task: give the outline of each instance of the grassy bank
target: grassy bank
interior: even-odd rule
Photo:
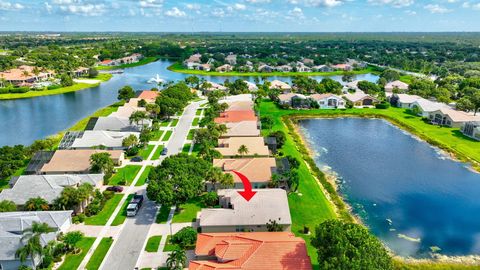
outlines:
[[[148,64],[152,62],[154,62],[159,59],[156,57],[146,57],[144,58],[138,62],[130,64],[126,64],[115,66],[99,66],[95,68],[98,70],[108,70],[121,69],[134,67],[143,65]]]
[[[90,248],[93,244],[95,240],[95,238],[89,237],[85,237],[75,245],[80,249],[81,249],[81,252],[77,254],[70,254],[66,255],[64,262],[62,263],[58,269],[59,270],[66,270],[77,269],[86,255]]]
[[[15,99],[30,98],[42,96],[54,95],[68,93],[95,87],[101,84],[99,83],[94,84],[82,83],[77,83],[71,86],[59,88],[58,89],[46,90],[37,91],[33,90],[25,93],[18,93],[0,94],[0,100],[8,100]],[[100,74],[91,80],[101,80],[102,82],[107,81],[113,76],[110,74]]]
[[[113,242],[113,238],[103,238],[100,242],[98,246],[95,250],[92,256],[88,262],[86,266],[86,270],[95,270],[99,269],[101,264],[107,253]]]
[[[328,76],[343,75],[344,71],[320,72],[272,72],[268,73],[262,72],[239,72],[235,71],[229,72],[205,71],[201,70],[194,70],[186,69],[182,64],[177,62],[168,67],[168,70],[175,72],[187,74],[206,76],[255,76],[259,77],[282,76]],[[372,67],[368,67],[361,70],[351,71],[355,74],[377,73],[376,69]]]

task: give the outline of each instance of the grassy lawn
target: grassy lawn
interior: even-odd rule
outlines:
[[[173,119],[170,126],[172,127],[176,127],[179,121],[179,119]]]
[[[165,248],[164,246],[163,252],[173,251],[174,250],[178,248],[178,246],[179,245],[170,243],[170,241],[171,235],[168,235],[166,241]]]
[[[192,123],[192,126],[198,126],[200,118],[199,117],[197,117],[195,118],[194,119]]]
[[[120,69],[134,67],[144,65],[153,62],[157,60],[157,57],[146,57],[141,60],[135,63],[130,64],[126,64],[115,66],[99,66],[95,68],[98,70],[107,70]]]
[[[197,212],[199,212],[203,206],[204,207],[206,206],[201,202],[201,198],[195,198],[179,206],[180,210],[180,212],[175,212],[174,217],[173,215],[172,223],[192,222],[196,220]]]
[[[123,194],[115,194],[113,197],[106,202],[103,208],[98,214],[94,216],[88,217],[85,220],[85,225],[105,225],[117,206],[120,202],[123,196]]]
[[[163,145],[159,145],[157,148],[157,149],[153,155],[152,158],[152,160],[156,160],[160,158],[162,150],[164,149],[164,146]]]
[[[171,121],[171,119],[167,120],[165,120],[160,122],[160,126],[162,127],[166,127],[169,126],[169,125]]]
[[[196,114],[198,116],[200,116],[202,112],[202,109],[197,109]]]
[[[163,131],[159,130],[155,131],[152,133],[154,134],[152,138],[152,141],[159,141],[162,135],[163,135]]]
[[[188,134],[187,136],[187,140],[193,140],[194,138],[195,133],[196,129],[191,129]]]
[[[109,185],[119,185],[124,179],[125,181],[124,185],[130,185],[141,168],[141,166],[133,165],[128,165],[124,167],[119,169],[118,170],[112,177],[109,181]]]
[[[184,145],[182,149],[182,153],[184,153],[188,154],[190,149],[191,145],[192,144],[188,143]]]
[[[135,185],[136,186],[141,186],[145,184],[151,169],[152,169],[152,166],[147,166],[143,172],[142,173],[139,179]]]
[[[163,205],[162,205],[160,210],[158,214],[157,213],[156,222],[158,224],[165,224],[167,222],[168,218],[171,208],[167,206]]]
[[[153,236],[149,238],[146,244],[145,251],[148,252],[157,252],[159,248],[160,243],[162,236],[160,235],[156,236]]]
[[[144,160],[148,159],[148,157],[154,148],[154,145],[147,145],[147,146],[140,150],[138,154],[138,156],[141,156]]]
[[[121,224],[123,224],[127,216],[127,212],[126,214],[128,204],[133,197],[134,196],[133,194],[129,194],[127,198],[123,204],[121,209],[113,221],[111,225],[113,226],[117,226]]]
[[[73,255],[75,254],[70,254],[66,255],[64,262],[61,264],[59,268],[56,269],[61,270],[66,270],[77,269],[80,264],[90,248],[93,244],[95,240],[95,238],[91,237],[84,237],[82,240],[77,243],[77,247],[81,249],[82,250],[79,254]]]
[[[262,72],[234,72],[236,71],[228,72],[205,71],[199,70],[194,70],[186,69],[182,64],[178,62],[167,68],[172,71],[181,73],[190,74],[210,76],[257,76],[261,77],[278,76],[327,76],[342,75],[344,71],[320,72],[272,72],[268,73]],[[376,69],[373,67],[368,67],[361,70],[351,71],[355,74],[360,74],[375,73]]]
[[[170,130],[168,131],[167,131],[165,135],[162,139],[162,141],[168,141],[170,138],[173,132]]]
[[[99,269],[100,266],[107,253],[113,242],[113,238],[103,238],[100,242],[98,246],[95,250],[92,256],[88,262],[86,266],[86,270],[95,270]]]

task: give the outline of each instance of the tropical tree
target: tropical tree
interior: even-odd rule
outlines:
[[[145,111],[136,111],[132,113],[129,118],[130,124],[134,123],[138,126],[140,122],[142,122],[144,120],[149,118],[146,113]]]
[[[173,270],[183,270],[186,266],[186,261],[187,259],[185,251],[180,249],[174,249],[176,250],[172,251],[167,259],[166,264],[168,269]]]
[[[49,206],[48,202],[44,199],[40,197],[35,197],[37,198],[31,198],[26,201],[25,205],[25,209],[28,211],[45,211],[49,210]]]
[[[234,186],[234,182],[233,175],[228,173],[224,173],[222,178],[220,179],[219,183],[222,188],[230,188]]]
[[[197,231],[191,227],[184,227],[176,233],[171,237],[171,242],[178,245],[181,249],[184,249],[190,246],[194,246],[197,239]]]
[[[139,142],[138,137],[133,134],[132,134],[127,137],[123,139],[122,144],[123,147],[129,148],[133,146],[135,146],[139,144]]]
[[[118,97],[117,95],[118,100],[123,100],[127,101],[135,97],[135,92],[132,87],[128,86],[125,86],[118,90]]]
[[[101,152],[99,153],[95,153],[91,155],[90,160],[91,167],[90,170],[92,173],[101,173],[103,172],[105,174],[104,179],[108,179],[112,176],[114,169],[114,164],[112,159],[110,153],[105,152]]]
[[[248,148],[247,147],[247,146],[242,144],[239,148],[238,151],[239,154],[243,156],[244,155],[248,154],[249,152]]]
[[[29,228],[27,228],[23,231],[23,235],[21,239],[23,246],[19,248],[16,252],[16,256],[19,258],[22,263],[29,259],[33,260],[33,258],[38,257],[42,258],[43,248],[42,244],[40,239],[42,234],[52,233],[56,231],[55,229],[50,227],[47,223],[41,223],[33,222]]]
[[[98,76],[99,72],[98,73],[97,69],[93,68],[89,68],[88,71],[88,77],[90,78],[94,78]]]
[[[78,253],[77,243],[83,239],[84,235],[82,232],[78,231],[72,231],[67,233],[61,238],[61,239],[63,243],[64,243],[67,250],[67,251],[71,252],[75,254]]]
[[[17,210],[17,208],[16,204],[12,201],[6,200],[2,200],[4,201],[0,201],[0,212],[13,212]]]
[[[478,88],[477,91],[472,95],[470,99],[474,106],[474,115],[476,115],[476,114],[480,108],[480,91]]]
[[[74,84],[73,80],[70,75],[69,75],[65,73],[66,74],[62,74],[60,78],[60,82],[62,86],[66,87],[68,86],[72,86]]]
[[[224,177],[224,174],[221,168],[212,166],[207,172],[205,179],[206,182],[210,182],[212,184],[214,191],[216,188],[216,184],[221,182]]]

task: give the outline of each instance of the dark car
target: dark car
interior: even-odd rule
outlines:
[[[121,192],[123,191],[123,187],[119,186],[110,186],[109,188],[108,186],[106,190],[109,191],[117,192]]]
[[[168,149],[166,148],[164,148],[161,153],[161,155],[167,155],[168,151]]]
[[[132,158],[131,161],[134,162],[142,162],[143,160],[143,158],[139,156],[136,156]]]

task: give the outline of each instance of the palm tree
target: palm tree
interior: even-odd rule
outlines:
[[[48,202],[44,199],[40,197],[35,197],[37,198],[31,198],[25,202],[25,209],[28,211],[45,211],[49,210],[49,206]]]
[[[211,167],[207,172],[207,174],[205,180],[206,182],[210,182],[212,185],[214,191],[216,188],[216,183],[217,183],[221,182],[224,177],[224,174],[220,167]]]
[[[21,240],[24,245],[16,251],[16,255],[20,260],[23,264],[29,257],[33,263],[33,258],[38,256],[42,261],[43,250],[44,252],[41,242],[40,238],[42,234],[52,233],[56,231],[56,229],[52,228],[46,223],[41,223],[33,222],[31,226],[23,231],[23,235]]]
[[[233,175],[228,173],[224,173],[222,178],[221,178],[219,182],[222,188],[229,188],[234,186],[234,182]]]
[[[175,270],[181,270],[185,268],[186,266],[186,262],[187,258],[184,250],[179,249],[175,249],[175,250],[171,252],[166,262],[167,266],[168,269]]]
[[[238,151],[239,154],[243,156],[244,155],[248,154],[249,150],[248,150],[247,146],[242,144],[239,148]]]
[[[147,116],[145,111],[137,111],[133,113],[132,113],[129,118],[130,124],[134,123],[138,126],[140,122],[146,119],[148,119],[148,116]],[[142,127],[143,129],[143,124]]]

